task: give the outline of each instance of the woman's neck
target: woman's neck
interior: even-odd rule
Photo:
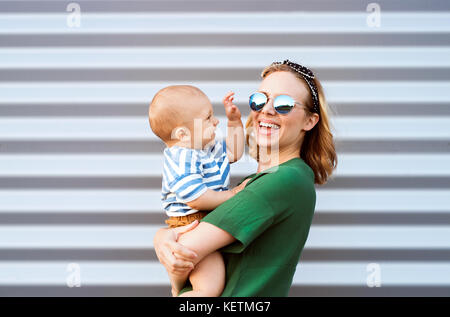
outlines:
[[[299,147],[291,147],[293,148],[281,149],[278,151],[268,151],[260,148],[259,154],[258,167],[257,173],[261,172],[275,166],[277,166],[290,160],[294,158],[299,158],[300,154]]]

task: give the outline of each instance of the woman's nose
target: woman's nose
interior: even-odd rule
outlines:
[[[273,106],[273,102],[272,99],[269,99],[267,103],[265,105],[261,110],[261,113],[265,114],[274,115],[276,114],[275,110]]]
[[[219,120],[215,117],[214,118],[214,124],[213,122],[214,126],[217,126],[219,124]]]

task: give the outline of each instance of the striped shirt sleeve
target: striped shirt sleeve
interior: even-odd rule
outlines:
[[[167,152],[165,156],[164,167],[164,173],[166,173],[169,180],[167,185],[169,190],[175,194],[180,202],[185,203],[195,200],[207,191],[207,186],[203,183],[202,170],[201,172],[202,165],[199,156],[196,152],[186,148],[179,148],[175,151]]]

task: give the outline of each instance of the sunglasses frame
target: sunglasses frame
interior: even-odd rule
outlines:
[[[290,113],[295,106],[296,104],[304,108],[302,104],[298,102],[292,97],[291,96],[282,94],[277,96],[273,99],[273,107],[276,112],[282,115],[286,115]],[[256,111],[257,112],[261,111],[268,102],[270,99],[265,93],[261,92],[255,92],[250,95],[249,100],[249,105],[252,111]],[[277,109],[276,102],[277,98],[282,97],[289,97],[293,102],[293,106],[286,112],[281,112]],[[254,109],[251,105],[251,99],[255,94],[259,94],[265,97],[265,102],[263,106],[259,109],[258,110]]]

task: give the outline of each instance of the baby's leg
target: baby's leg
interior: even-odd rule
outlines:
[[[222,257],[220,253],[217,251],[207,256],[195,266],[189,277],[193,290],[180,295],[180,297],[217,297],[221,295],[223,291],[225,283],[225,265]]]

